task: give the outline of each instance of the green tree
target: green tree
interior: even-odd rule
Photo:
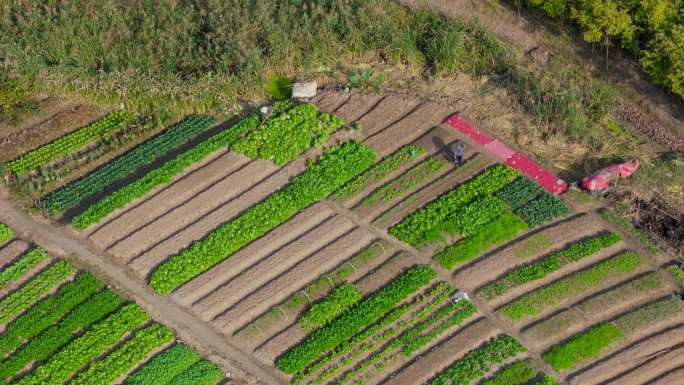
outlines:
[[[673,24],[669,30],[658,32],[654,38],[649,42],[648,47],[643,53],[641,60],[641,64],[644,69],[652,78],[655,83],[671,88],[671,90],[684,98],[684,25],[678,24]]]
[[[623,2],[611,0],[578,0],[571,8],[571,16],[583,30],[583,36],[584,40],[590,43],[604,42],[606,50],[606,62],[608,59],[608,49],[612,39],[618,39],[623,47],[627,47],[632,45],[635,39],[636,31],[630,10]]]

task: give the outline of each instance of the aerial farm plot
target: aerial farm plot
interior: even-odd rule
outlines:
[[[44,195],[40,204],[52,215],[65,214],[75,235],[131,270],[159,296],[166,296],[271,370],[281,383],[318,384],[622,384],[664,383],[684,367],[684,305],[672,292],[684,273],[604,219],[605,210],[583,199],[560,198],[512,166],[531,161],[519,157],[512,162],[499,156],[514,152],[498,142],[485,146],[446,123],[453,112],[446,106],[394,95],[372,95],[326,91],[310,103],[277,102],[265,118],[255,113],[219,126],[209,118],[195,117],[175,125],[93,171]],[[27,243],[12,241],[2,249],[2,262],[30,249]],[[462,165],[455,167],[451,153],[456,140],[466,144]],[[36,272],[50,264],[47,257],[25,268]],[[121,332],[121,336],[147,322],[142,321]],[[158,349],[174,340],[170,333]],[[137,362],[122,370],[119,377],[131,370]],[[71,270],[59,280],[75,275]]]
[[[60,384],[64,383],[88,385],[103,384],[217,384],[225,378],[223,370],[217,365],[203,358],[189,346],[177,340],[173,330],[153,320],[140,306],[123,298],[90,273],[80,270],[64,259],[54,258],[41,247],[15,238],[10,228],[0,224],[1,261],[0,288],[0,384]]]

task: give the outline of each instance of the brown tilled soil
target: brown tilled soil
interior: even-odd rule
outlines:
[[[648,385],[671,385],[675,384],[679,385],[681,383],[681,379],[684,378],[684,365],[661,375],[656,378],[651,379],[648,383]],[[645,384],[639,384],[642,385],[647,385]]]
[[[493,280],[519,265],[526,264],[563,247],[575,241],[603,231],[606,225],[598,218],[591,215],[581,214],[534,230],[523,235],[512,241],[484,254],[472,263],[457,269],[454,275],[454,281],[457,286],[469,290],[473,290]],[[517,258],[516,253],[516,245],[537,234],[542,234],[550,241],[551,246],[538,253],[527,258]]]
[[[147,194],[143,197],[111,214],[100,223],[93,226],[82,233],[102,247],[107,247],[122,238],[160,216],[172,208],[187,201],[208,187],[216,183],[244,165],[250,159],[235,153],[227,153],[224,149],[216,152],[203,161],[194,165],[181,177],[176,179],[169,184]]]
[[[488,339],[499,334],[498,329],[487,319],[481,318],[457,330],[455,334],[448,338],[428,352],[415,358],[408,364],[394,374],[383,384],[388,385],[413,385],[421,383],[425,383],[431,378],[446,368],[453,362],[464,356],[468,352],[478,347]]]
[[[329,245],[342,237],[355,226],[341,216],[334,216],[280,249],[260,260],[220,287],[207,296],[198,301],[192,306],[193,312],[200,314],[205,319],[212,319],[219,313],[265,283],[290,269],[294,265]]]
[[[254,191],[253,195],[255,200],[252,204],[257,202],[286,183],[291,175],[286,172],[278,173],[275,178],[263,182],[258,186],[273,187],[265,191],[261,190],[262,195],[257,193],[258,188],[250,188],[250,184],[243,181],[250,181],[257,182],[273,173],[275,169],[273,165],[264,161],[256,161],[234,173],[219,183],[200,193],[181,205],[173,206],[171,210],[158,217],[111,245],[106,249],[124,260],[129,260],[150,248],[156,246],[157,242],[164,240],[170,237],[177,238],[180,232],[184,232],[187,228],[195,224],[204,222],[205,218],[225,209],[235,199],[243,197],[246,190]],[[232,217],[224,215],[222,222]],[[240,211],[250,206],[244,206]],[[243,199],[238,199],[241,204]]]
[[[254,350],[255,356],[264,362],[270,365],[273,365],[276,358],[292,346],[301,341],[307,336],[307,332],[302,329],[297,323],[295,323],[268,339]]]
[[[586,268],[596,263],[625,250],[625,243],[621,241],[613,245],[598,252],[583,258],[576,262],[564,266],[559,270],[549,273],[545,277],[511,289],[505,293],[505,294],[488,301],[491,306],[498,307],[507,303],[513,299],[518,297],[523,294],[530,292],[547,285],[566,275]]]
[[[305,282],[326,272],[367,245],[373,240],[374,236],[363,229],[357,229],[294,266],[283,274],[263,285],[257,290],[246,296],[220,316],[216,318],[215,323],[223,325],[222,329],[226,334],[238,329],[251,319],[262,313],[271,306],[289,297],[288,290],[297,290],[302,288]]]
[[[271,310],[264,311],[258,318],[252,320],[252,322],[258,322],[260,331],[263,335],[253,327],[247,326],[237,332],[234,336],[239,339],[246,349],[252,349],[261,343],[266,339],[291,326],[301,313],[307,307],[303,307],[295,313],[288,312],[288,317],[283,316],[278,319],[270,319],[266,322],[260,322],[263,316],[268,317]],[[388,244],[384,246],[385,252],[379,254],[369,262],[361,266],[356,266],[354,271],[346,278],[347,282],[355,282],[361,277],[366,276],[368,272],[385,263],[395,252],[393,246]],[[324,297],[330,290],[321,290],[315,295],[308,294],[309,300],[314,301]],[[301,283],[301,287],[305,287],[314,281],[326,275],[325,271],[318,276],[312,278],[305,282]],[[285,302],[296,295],[301,295],[301,291],[295,291],[285,298],[281,303]],[[280,313],[285,314],[284,308]],[[372,244],[378,239],[371,241]],[[342,264],[338,262],[338,267]],[[328,271],[334,270],[330,268]]]
[[[30,245],[26,242],[18,239],[15,239],[0,247],[0,267],[3,267],[13,261],[19,256],[28,250]]]
[[[19,125],[15,131],[6,135],[0,135],[0,161],[8,161],[28,151],[38,147],[70,132],[79,129],[106,112],[94,106],[78,104],[58,103],[58,110],[53,112],[39,121],[35,122],[26,121],[23,125]],[[0,130],[0,133],[7,132],[4,130]]]
[[[246,246],[229,258],[221,262],[203,274],[179,288],[171,295],[173,299],[184,305],[188,306],[210,293],[221,285],[260,260],[301,236],[331,217],[334,214],[321,203],[317,203],[304,210],[291,219],[262,237]]]
[[[675,327],[684,323],[684,312],[680,312],[673,315],[668,316],[661,319],[654,320],[649,324],[641,329],[638,330],[627,335],[615,345],[609,347],[606,351],[602,352],[601,357],[610,356],[616,352],[619,352],[628,346],[644,339],[650,336],[659,334],[671,328]],[[570,376],[574,376],[574,373],[582,372],[586,369],[595,366],[595,360],[591,360],[583,363],[580,363]],[[615,367],[618,373],[629,369],[629,366],[623,364],[622,366],[616,364]],[[631,309],[630,312],[632,311],[637,309]]]
[[[545,318],[540,318],[536,323],[526,326],[522,334],[536,349],[543,350],[580,332],[590,325],[603,321],[613,319],[617,316],[662,297],[671,292],[672,288],[668,284],[651,290],[644,290],[620,302],[607,304],[599,311],[594,312],[582,311],[580,307],[582,301],[576,306],[572,306]],[[608,292],[621,290],[620,285]]]
[[[637,341],[616,353],[611,355],[583,371],[569,377],[567,381],[570,385],[577,385],[600,384],[604,383],[624,372],[642,365],[664,353],[684,340],[684,325],[679,325],[662,332]],[[643,382],[635,381],[628,384],[642,384]],[[675,385],[674,382],[669,385]],[[681,359],[679,363],[681,366]]]
[[[611,385],[628,385],[648,383],[649,380],[676,368],[684,364],[684,346],[680,345],[677,347],[673,347],[657,353],[651,358],[637,367],[633,368],[627,372],[619,374],[615,379],[610,382]]]

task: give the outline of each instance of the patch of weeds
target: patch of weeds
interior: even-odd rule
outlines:
[[[385,80],[385,76],[381,73],[374,73],[371,68],[364,68],[360,69],[352,69],[349,74],[347,80],[347,87],[360,89],[366,91],[377,91],[383,87]]]

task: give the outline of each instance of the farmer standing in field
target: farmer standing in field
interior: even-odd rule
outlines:
[[[465,146],[461,141],[458,141],[455,146],[454,153],[454,166],[456,167],[460,167],[462,163],[462,158]]]

